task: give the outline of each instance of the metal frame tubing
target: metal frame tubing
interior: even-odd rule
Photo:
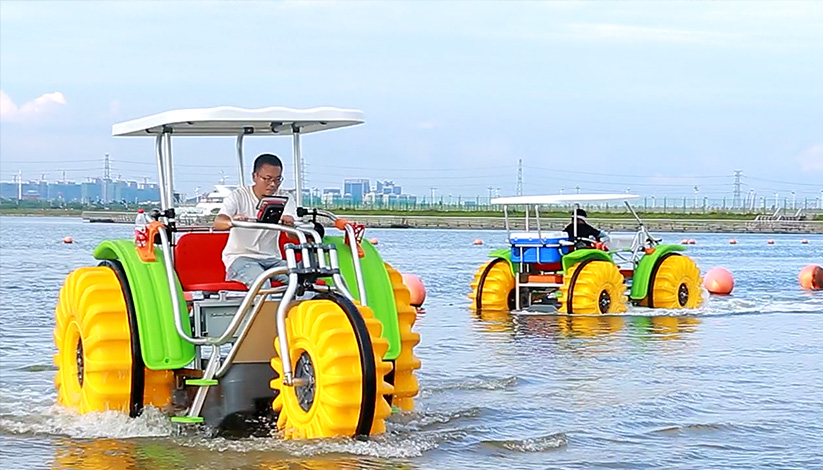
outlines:
[[[357,244],[353,228],[347,224],[345,230],[348,236],[350,249],[352,256],[358,290],[360,295],[360,304],[367,307],[367,301],[366,290],[360,259],[358,255]]]
[[[301,163],[302,161],[300,145],[300,129],[296,124],[292,124],[293,148],[293,154],[295,178],[295,194],[297,207],[302,207],[302,188],[303,184],[302,177],[302,167]]]
[[[573,228],[573,232],[575,240],[576,241],[578,233],[577,228],[577,216],[578,210],[580,206],[579,203],[574,203],[573,208],[572,222]]]
[[[173,175],[173,160],[171,140],[171,130],[164,129],[163,135],[164,139],[163,145],[165,157],[164,165],[165,163],[166,191],[166,208],[174,208]],[[173,223],[173,220],[168,221]]]
[[[237,136],[236,147],[236,151],[238,159],[238,178],[239,186],[243,187],[245,184],[244,159],[243,161],[243,142],[245,134],[245,130],[244,132]]]
[[[175,327],[179,336],[189,342],[199,346],[210,345],[216,350],[233,336],[248,315],[249,319],[243,326],[234,345],[221,366],[219,356],[213,352],[204,372],[204,378],[208,379],[225,374],[232,363],[238,349],[265,300],[261,298],[255,305],[254,300],[260,295],[282,292],[282,288],[262,289],[263,283],[275,275],[289,272],[289,281],[279,305],[276,313],[277,339],[281,349],[281,358],[284,372],[283,383],[289,386],[294,385],[294,380],[290,355],[288,351],[288,338],[286,333],[285,318],[290,304],[298,287],[299,277],[293,270],[298,267],[294,250],[286,250],[286,267],[277,267],[264,271],[253,283],[231,321],[221,336],[217,337],[195,338],[185,333],[180,316],[176,312],[180,312],[180,304],[177,295],[173,264],[171,260],[171,247],[166,230],[160,230],[160,236],[169,293],[171,297],[174,314]],[[305,246],[300,250],[303,256],[301,265],[306,268],[312,268],[305,234],[309,233],[316,242],[321,238],[316,231],[289,227],[276,224],[269,224],[238,221],[232,221],[235,227],[277,230],[296,235],[300,243]],[[333,274],[334,283],[344,296],[353,300],[340,275]],[[316,251],[319,267],[325,267],[325,252],[319,246]],[[339,270],[337,254],[335,249],[329,251],[331,267]],[[194,403],[190,412],[194,412]],[[199,414],[199,407],[194,415]]]
[[[353,230],[348,224],[345,230],[348,236],[350,249],[352,256],[358,290],[360,294],[360,303],[365,306],[367,306],[366,295],[366,290],[361,266],[359,257],[357,253],[357,249],[356,242]],[[317,210],[318,215],[326,217],[333,221],[335,221],[339,218],[330,212],[322,210]]]
[[[165,167],[164,165],[163,148],[163,134],[161,134],[156,137],[156,143],[155,141],[159,185],[161,209],[165,211],[168,207],[166,205]]]

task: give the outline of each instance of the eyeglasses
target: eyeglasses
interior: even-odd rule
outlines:
[[[272,177],[270,176],[259,177],[265,184],[269,184],[274,183],[278,184],[282,182],[284,178],[281,176]]]

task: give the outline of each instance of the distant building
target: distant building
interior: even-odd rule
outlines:
[[[416,204],[417,197],[413,195],[388,193],[382,194],[375,192],[370,192],[364,196],[364,204],[382,207],[392,207],[410,205]]]
[[[376,187],[374,192],[380,194],[394,194],[398,195],[402,194],[402,187],[389,180],[381,181],[378,180],[376,183]]]
[[[339,204],[342,200],[342,194],[340,188],[324,188],[322,194],[322,204]]]
[[[344,196],[348,197],[352,203],[358,204],[364,202],[364,196],[371,191],[369,180],[361,178],[356,178],[354,179],[344,179],[344,187],[343,192]]]
[[[24,199],[35,199],[47,201],[54,201],[88,203],[103,203],[116,202],[139,203],[159,203],[160,198],[158,185],[153,183],[140,183],[132,181],[93,178],[86,182],[78,183],[70,181],[59,181],[51,183],[45,181],[9,182],[0,182],[0,197],[8,199],[16,199],[22,194]]]
[[[36,190],[26,190],[22,195],[22,199],[24,200],[28,200],[35,201],[40,200],[40,195],[38,191]]]

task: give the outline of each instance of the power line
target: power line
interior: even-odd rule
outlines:
[[[652,175],[630,174],[604,173],[565,170],[554,168],[550,168],[530,166],[526,165],[527,168],[558,173],[577,174],[595,176],[614,177],[614,176],[630,178],[659,178],[682,179],[691,179],[696,178],[700,179],[719,178],[725,178],[728,176],[722,175],[696,175],[692,176],[686,175],[676,175],[672,176],[664,175]]]
[[[794,185],[807,186],[818,187],[823,186],[820,184],[810,183],[790,182],[774,180],[755,177],[749,176],[743,176],[746,178],[758,181],[761,181],[781,184]]]
[[[343,169],[378,171],[402,171],[406,172],[411,171],[420,171],[424,172],[429,171],[433,172],[442,171],[462,171],[487,170],[510,169],[510,166],[471,167],[443,168],[401,168],[395,167],[391,168],[365,167],[341,166],[306,162],[306,167],[316,166],[320,166],[324,168]]]

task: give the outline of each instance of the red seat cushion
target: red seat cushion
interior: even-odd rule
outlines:
[[[201,291],[214,292],[222,290],[235,291],[244,291],[248,289],[243,283],[225,280],[226,270],[222,260],[222,252],[228,240],[228,232],[203,233],[195,232],[184,234],[179,238],[175,247],[175,268],[182,287],[184,291]],[[272,279],[271,284],[276,287],[283,284]]]
[[[289,243],[298,244],[300,243],[297,237],[287,233],[281,231],[278,241],[278,243],[281,254],[282,259],[286,260],[285,249],[285,245]],[[298,249],[295,253],[295,258],[298,263],[302,260],[302,254]]]
[[[244,291],[248,290],[245,284],[235,281],[223,281],[225,282],[201,283],[190,283],[183,286],[183,289],[187,291],[198,291],[215,292],[223,290],[228,291]]]
[[[181,236],[177,241],[174,260],[175,268],[182,287],[184,291],[246,290],[246,286],[238,282],[225,281],[226,269],[222,261],[222,251],[228,239],[228,232],[215,232],[213,233],[188,233]]]

